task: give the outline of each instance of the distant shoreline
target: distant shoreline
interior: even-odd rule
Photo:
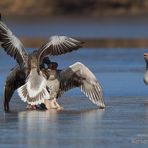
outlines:
[[[57,16],[61,15],[65,16],[69,15],[74,16],[89,16],[87,17],[95,16],[101,16],[129,14],[141,14],[148,13],[148,1],[146,0],[92,0],[94,1],[86,0],[77,0],[73,1],[67,0],[53,0],[55,1],[49,0],[43,0],[38,2],[37,4],[35,0],[28,0],[24,1],[16,0],[1,0],[0,3],[0,9],[1,13],[3,13],[13,15],[19,14],[20,15],[32,15],[36,16],[40,15]]]
[[[91,19],[89,18],[96,19],[102,18],[105,17],[103,18],[118,17],[132,17],[130,18],[135,17],[148,17],[148,11],[143,11],[145,12],[131,13],[127,12],[121,13],[117,13],[113,12],[109,13],[104,13],[96,15],[92,16],[94,15],[85,15],[81,14],[83,15],[70,14],[62,15],[63,14],[59,15],[55,15],[43,14],[26,14],[12,13],[12,14],[5,12],[1,12],[3,18],[13,18],[11,19],[15,18],[19,19],[24,18],[43,18],[41,17],[46,18],[55,18],[53,19],[57,18],[72,19]]]
[[[120,39],[114,38],[93,38],[95,39],[89,38],[76,38],[85,42],[84,45],[84,47],[89,48],[127,48],[125,47],[134,48],[148,48],[148,39],[137,39],[137,38],[135,39],[131,38],[127,39],[121,38],[122,39],[118,38]],[[26,47],[34,48],[36,47],[40,47],[41,45],[42,44],[47,41],[47,38],[43,38],[27,37],[20,37],[21,41],[23,42]]]

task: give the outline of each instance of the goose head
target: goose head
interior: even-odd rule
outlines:
[[[144,53],[144,58],[146,63],[148,63],[148,53]]]
[[[50,62],[48,65],[48,69],[53,70],[57,70],[58,64],[57,62]]]

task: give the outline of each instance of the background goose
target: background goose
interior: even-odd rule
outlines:
[[[147,86],[148,84],[148,53],[144,53],[144,57],[146,65],[146,70],[144,74],[144,82]]]
[[[48,95],[46,88],[46,80],[43,75],[42,71],[41,71],[39,66],[45,56],[50,55],[59,55],[76,50],[82,46],[82,42],[69,37],[63,36],[54,36],[50,37],[48,42],[44,43],[39,50],[35,51],[31,54],[29,55],[26,51],[23,45],[20,40],[16,37],[4,23],[0,19],[0,39],[1,45],[6,53],[15,59],[19,65],[21,70],[23,70],[27,78],[27,82],[19,89],[18,93],[24,89],[28,92],[28,96],[26,96],[26,100],[29,98],[35,104],[41,103],[44,99],[49,97],[49,93]]]
[[[99,83],[94,75],[86,66],[79,62],[76,62],[76,63],[63,70],[59,70],[55,70],[55,68],[49,71],[49,76],[47,85],[49,90],[50,96],[50,100],[54,100],[55,105],[54,108],[55,108],[57,104],[57,108],[59,108],[58,102],[56,105],[56,101],[55,99],[63,94],[64,92],[76,87],[79,87],[84,94],[95,104],[99,106],[99,108],[104,108],[105,106],[104,99],[103,101],[102,89]],[[48,103],[46,99],[45,103],[48,109],[49,106],[49,108],[53,106],[52,103],[50,106],[51,101],[49,102]],[[55,64],[54,62],[53,64]],[[56,71],[56,73],[54,72]]]

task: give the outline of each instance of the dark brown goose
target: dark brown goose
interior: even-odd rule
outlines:
[[[47,108],[53,108],[57,107],[58,108],[60,107],[58,103],[56,102],[56,98],[57,98],[70,89],[77,87],[79,87],[84,94],[95,104],[100,108],[104,108],[105,106],[104,99],[103,101],[102,89],[99,83],[93,73],[83,64],[79,62],[76,62],[76,63],[63,70],[55,70],[56,64],[53,69],[49,70],[49,77],[47,81],[47,86],[49,91],[50,97],[49,101],[48,103],[45,99],[45,104]],[[52,63],[55,64],[55,63],[56,62]],[[52,64],[51,62],[50,64]]]
[[[34,104],[42,103],[44,99],[49,97],[49,94],[46,89],[46,80],[43,75],[42,71],[41,71],[39,66],[45,56],[52,56],[64,54],[78,49],[82,46],[82,42],[69,37],[63,36],[54,36],[50,37],[48,42],[47,42],[36,51],[29,55],[26,51],[23,45],[19,39],[14,35],[4,23],[0,19],[0,39],[1,45],[5,52],[16,60],[19,66],[20,70],[24,72],[25,76],[26,78],[27,76],[27,81],[19,91],[18,90],[20,97],[21,91],[23,88],[27,90],[28,94],[26,97],[27,102],[34,102]],[[9,96],[8,94],[5,96]],[[23,99],[24,101],[24,98],[20,98]]]

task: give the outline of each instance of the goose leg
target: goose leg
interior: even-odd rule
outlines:
[[[57,109],[63,109],[58,103],[56,98],[54,98],[53,101],[54,104]]]
[[[46,100],[48,99],[44,100],[44,103],[47,109],[62,109],[62,108],[58,103],[56,98],[55,98],[51,100]]]

